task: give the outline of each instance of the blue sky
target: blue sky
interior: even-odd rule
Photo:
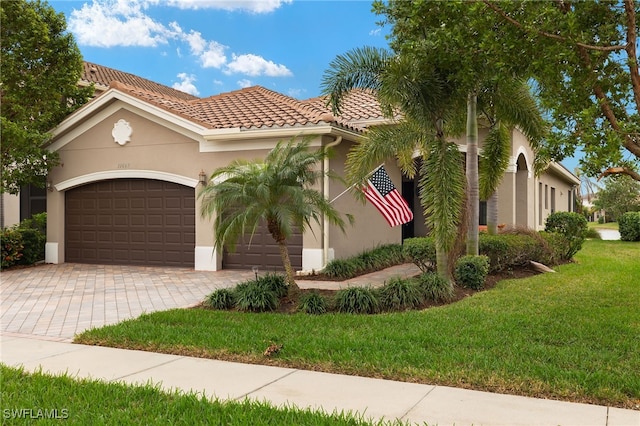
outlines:
[[[68,28],[74,35],[85,60],[131,73],[203,97],[255,85],[259,85],[299,99],[307,99],[319,95],[321,78],[331,60],[351,49],[368,45],[386,47],[385,29],[376,24],[381,18],[371,13],[371,0],[330,1],[278,0],[139,0],[94,0],[90,1],[50,1],[51,6],[66,16]]]

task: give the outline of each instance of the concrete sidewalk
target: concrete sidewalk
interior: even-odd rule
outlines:
[[[27,371],[39,369],[52,374],[68,373],[73,376],[134,384],[145,384],[150,381],[167,389],[202,392],[209,397],[239,400],[245,399],[266,400],[277,406],[286,404],[323,410],[329,412],[336,410],[363,413],[367,418],[392,420],[399,419],[413,423],[436,425],[561,425],[640,426],[640,411],[497,394],[439,386],[418,384],[258,365],[251,365],[173,355],[74,344],[63,342],[23,337],[6,332],[1,338],[0,362],[10,366],[24,366]]]

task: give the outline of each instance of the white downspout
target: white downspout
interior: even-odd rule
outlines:
[[[323,268],[327,265],[328,261],[329,247],[329,223],[326,214],[323,219]],[[329,195],[329,177],[327,174],[329,170],[330,164],[329,158],[325,156],[323,166],[323,170],[325,174],[323,184],[323,194],[326,200],[330,200]],[[325,146],[325,150],[330,148],[336,146],[342,142],[342,136],[337,136],[335,140],[329,143]]]

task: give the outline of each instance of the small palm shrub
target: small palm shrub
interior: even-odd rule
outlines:
[[[456,261],[454,274],[457,283],[465,287],[476,290],[480,290],[484,287],[485,281],[489,271],[489,258],[483,255],[477,256],[471,255],[467,255],[460,258]]]
[[[618,220],[620,236],[622,241],[640,241],[640,212],[627,212],[622,215]]]
[[[364,273],[376,271],[406,262],[402,247],[400,244],[386,244],[345,259],[337,259],[330,261],[324,269],[324,273],[329,277],[343,279],[349,279]]]
[[[583,215],[573,212],[555,212],[548,216],[545,223],[545,231],[559,234],[563,236],[565,240],[560,254],[562,260],[571,260],[573,257],[582,247],[588,227],[586,219]]]
[[[256,281],[261,285],[263,285],[275,292],[276,296],[279,298],[286,296],[288,292],[288,285],[285,276],[280,274],[271,273],[267,273],[266,275],[259,277]]]
[[[422,274],[421,274],[418,280],[420,290],[424,298],[436,302],[448,302],[454,299],[454,289],[450,282],[436,273],[432,272],[427,272]]]
[[[230,309],[234,306],[235,302],[234,293],[232,290],[224,288],[225,289],[219,289],[213,292],[207,296],[203,302],[204,306],[214,309],[221,310],[226,310]]]
[[[342,313],[367,314],[372,314],[378,311],[379,302],[375,293],[370,288],[356,287],[350,287],[338,291],[335,297],[336,309]]]
[[[327,299],[315,291],[310,293],[306,293],[301,296],[298,307],[299,310],[308,314],[318,315],[326,313],[329,309],[329,305]]]
[[[421,291],[416,281],[408,280],[397,277],[393,277],[382,287],[378,290],[382,309],[392,311],[396,311],[414,309],[422,303]]]
[[[279,302],[275,291],[265,284],[255,280],[251,280],[238,285],[235,290],[235,305],[240,311],[259,312],[274,311],[278,306]]]

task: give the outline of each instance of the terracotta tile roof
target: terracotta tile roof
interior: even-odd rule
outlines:
[[[84,66],[81,81],[88,83],[93,83],[107,87],[115,80],[122,83],[180,99],[189,100],[198,99],[197,97],[189,94],[135,75],[92,63],[88,62],[84,62]]]
[[[349,122],[379,119],[383,119],[384,116],[377,98],[374,92],[369,90],[355,89],[345,96],[341,106],[340,117],[344,120]],[[326,106],[327,97],[323,96],[309,99],[301,102],[308,104],[313,105],[319,108],[331,111],[330,107]]]
[[[204,98],[199,98],[137,76],[87,62],[85,62],[84,81],[96,83],[116,89],[210,129],[228,129],[232,128],[251,129],[277,128],[303,126],[310,126],[329,123],[335,126],[358,132],[362,132],[367,125],[363,121],[383,118],[377,99],[373,92],[361,90],[354,91],[345,98],[341,116],[336,118],[325,104],[325,98],[317,98],[301,101],[259,86],[255,86]]]

